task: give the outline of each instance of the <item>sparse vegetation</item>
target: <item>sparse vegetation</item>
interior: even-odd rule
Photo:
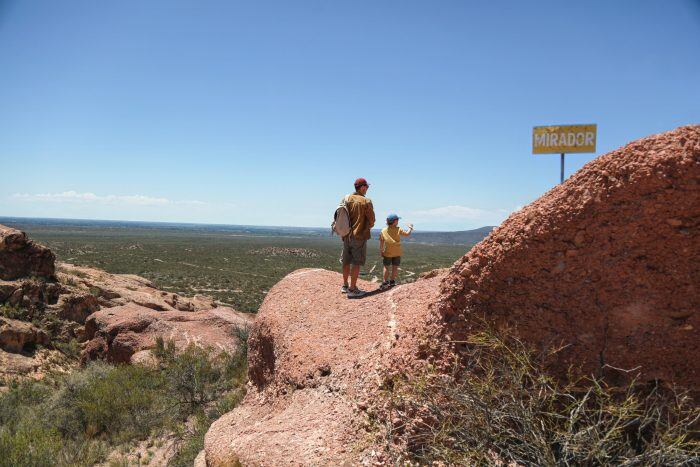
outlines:
[[[299,248],[285,248],[274,246],[270,247],[266,247],[258,250],[253,250],[249,252],[252,254],[267,256],[272,256],[276,257],[281,256],[293,256],[311,258],[315,258],[321,255],[316,251],[311,249]]]
[[[66,341],[60,341],[58,340],[53,343],[54,347],[62,353],[68,358],[72,360],[78,360],[80,353],[81,348],[76,338],[72,338]]]
[[[423,465],[491,465],[499,461],[506,465],[539,465],[546,466],[569,465],[697,465],[700,461],[700,442],[698,429],[700,410],[687,395],[668,388],[631,384],[625,388],[608,387],[599,379],[583,379],[566,384],[559,383],[544,371],[544,357],[536,356],[515,339],[497,337],[489,332],[473,335],[467,342],[469,347],[459,364],[448,374],[430,369],[411,379],[396,380],[387,391],[389,411],[382,418],[388,442],[388,450],[397,464],[408,462]],[[406,449],[395,450],[397,443]]]
[[[95,362],[67,376],[48,377],[43,381],[12,382],[6,394],[0,395],[0,453],[0,466],[71,465],[90,465],[104,461],[112,447],[166,432],[181,433],[182,439],[177,459],[189,458],[215,416],[219,415],[222,402],[227,410],[235,406],[244,394],[246,369],[242,352],[232,355],[225,353],[215,354],[210,350],[192,346],[177,354],[172,344],[161,342],[156,350],[158,365],[153,368],[136,365],[113,366],[100,362]],[[193,434],[184,428],[191,417],[195,417]]]
[[[31,310],[23,307],[17,306],[12,306],[8,304],[0,304],[0,316],[6,317],[6,318],[19,320],[24,321],[31,321],[34,317],[34,312]]]
[[[265,293],[287,274],[299,268],[320,268],[339,270],[341,243],[337,238],[328,237],[326,233],[290,233],[274,228],[252,231],[243,229],[227,231],[214,228],[142,227],[130,226],[82,225],[78,226],[60,223],[34,223],[25,219],[26,225],[18,225],[34,239],[50,247],[60,261],[103,269],[111,273],[138,274],[154,282],[158,288],[188,296],[203,293],[244,312],[255,312],[265,297]],[[399,276],[401,282],[412,282],[423,272],[436,268],[449,266],[469,249],[463,245],[428,245],[407,242]],[[368,261],[363,273],[363,279],[380,278],[382,267],[377,241],[373,240],[368,243]],[[73,282],[77,283],[86,274],[72,270]]]
[[[81,278],[86,278],[87,276],[87,274],[81,271],[77,270],[68,270],[67,273]],[[69,279],[72,281],[71,285],[75,285],[76,281],[73,279]]]
[[[36,327],[44,331],[50,336],[51,340],[49,347],[53,347],[59,350],[70,359],[77,360],[79,352],[79,343],[73,338],[65,339],[61,334],[66,324],[65,321],[59,318],[53,312],[40,311],[36,309],[19,306],[12,306],[8,304],[0,304],[0,317],[8,318],[31,323]]]

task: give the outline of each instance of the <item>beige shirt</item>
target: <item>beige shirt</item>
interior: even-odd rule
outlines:
[[[370,231],[375,222],[375,216],[372,203],[370,199],[356,192],[347,197],[347,206],[350,218],[351,227],[351,231],[350,235],[360,240],[368,240],[371,236]]]

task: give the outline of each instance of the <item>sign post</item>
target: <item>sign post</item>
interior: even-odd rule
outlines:
[[[564,180],[565,153],[595,153],[596,149],[597,129],[597,124],[587,124],[585,125],[565,125],[543,126],[533,127],[533,133],[532,150],[533,154],[560,154],[561,161],[560,180],[562,184]]]
[[[565,163],[565,153],[561,153],[561,158],[560,183],[563,183],[564,181],[564,175],[565,169],[564,171]]]

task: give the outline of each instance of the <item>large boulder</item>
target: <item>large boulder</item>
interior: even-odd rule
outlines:
[[[29,276],[48,278],[53,277],[55,270],[55,255],[47,248],[28,239],[25,233],[16,229],[0,225],[0,279],[8,281]]]
[[[570,366],[586,374],[606,374],[609,378],[637,376],[676,383],[695,389],[700,383],[700,127],[696,125],[641,139],[591,161],[567,180],[528,206],[515,213],[459,261],[442,283],[441,311],[450,325],[447,329],[457,340],[484,319],[499,328],[509,328],[535,348],[562,347],[553,369],[563,375]]]
[[[562,347],[551,370],[563,377],[570,367],[579,374],[604,373],[609,379],[638,376],[642,380],[664,380],[695,390],[700,382],[699,322],[700,246],[700,126],[691,126],[641,140],[592,161],[566,181],[508,219],[448,271],[437,271],[415,282],[357,300],[349,300],[339,292],[340,274],[319,270],[303,270],[292,273],[270,290],[260,310],[249,339],[250,389],[241,405],[215,422],[205,437],[205,457],[208,466],[243,465],[373,465],[373,452],[381,450],[365,428],[369,422],[366,411],[393,373],[410,374],[426,363],[440,363],[443,351],[459,350],[460,343],[469,333],[487,326],[511,330],[536,349]]]
[[[430,327],[428,305],[438,299],[440,275],[357,300],[349,300],[339,292],[342,278],[338,273],[317,269],[298,270],[287,276],[270,290],[259,311],[249,341],[249,374],[251,385],[244,401],[239,407],[213,424],[205,438],[207,466],[235,465],[236,460],[246,465],[354,465],[359,458],[368,456],[364,412],[375,398],[384,378],[386,368],[409,372],[422,356],[423,338]],[[360,280],[360,287],[371,289],[373,285]]]
[[[246,328],[252,321],[251,315],[238,312],[226,307],[192,312],[170,311],[158,311],[134,303],[100,310],[87,317],[85,324],[85,333],[88,340],[82,354],[83,361],[101,358],[114,363],[132,362],[135,354],[139,354],[138,358],[147,358],[141,351],[147,351],[155,347],[158,336],[174,343],[177,349],[183,349],[190,344],[213,348],[217,350],[232,352],[240,345],[236,329]]]

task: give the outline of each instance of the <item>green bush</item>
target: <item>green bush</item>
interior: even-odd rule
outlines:
[[[172,342],[164,343],[162,339],[158,338],[153,353],[160,362],[162,372],[174,399],[179,402],[185,414],[193,413],[197,407],[201,407],[217,399],[225,392],[237,386],[243,385],[246,374],[246,362],[244,349],[234,355],[223,351],[217,355],[213,349],[201,347],[191,344],[182,352],[177,352]]]
[[[137,365],[133,366],[129,365],[111,366],[101,362],[94,362],[84,369],[68,377],[62,386],[49,403],[48,409],[58,429],[66,436],[75,437],[81,434],[88,438],[104,436],[116,442],[147,436],[153,428],[165,425],[171,415],[168,409],[170,403],[166,396],[166,382],[160,372]]]
[[[387,448],[396,463],[415,462],[420,464],[485,465],[500,462],[504,464],[553,466],[561,465],[697,465],[700,461],[700,445],[697,432],[700,409],[684,394],[653,387],[632,384],[625,388],[608,387],[600,380],[588,378],[563,385],[546,374],[543,361],[534,355],[520,342],[485,333],[472,336],[459,364],[450,372],[428,369],[417,378],[396,380],[387,391],[389,411],[382,415],[388,441]],[[405,449],[393,449],[398,443]],[[406,459],[402,453],[407,451],[410,457]]]
[[[196,414],[196,421],[193,429],[182,432],[182,439],[171,465],[178,466],[192,465],[194,459],[204,446],[204,436],[212,422],[237,406],[245,394],[245,386],[247,374],[247,339],[241,341],[240,351],[233,354],[223,352],[213,357],[213,349],[203,349],[191,344],[183,353],[177,353],[173,343],[157,339],[153,353],[158,358],[174,400],[177,400],[184,415]],[[204,408],[211,405],[210,409],[205,412]]]
[[[25,418],[34,414],[37,410],[39,405],[49,397],[51,393],[51,388],[43,383],[32,381],[12,381],[9,386],[8,391],[0,396],[0,426],[7,429],[13,430]]]
[[[50,399],[54,388],[40,382],[32,381],[12,382],[8,391],[0,397],[0,460],[0,466],[16,466],[93,465],[103,459],[106,454],[105,443],[80,439],[76,440],[64,437],[51,418],[47,403]]]
[[[112,366],[102,362],[95,362],[66,376],[44,382],[30,381],[11,383],[8,391],[0,396],[0,466],[91,465],[102,462],[113,446],[168,431],[182,434],[177,462],[189,462],[202,447],[204,434],[213,420],[236,405],[244,395],[246,368],[242,353],[215,355],[211,350],[190,346],[182,352],[176,352],[173,343],[160,340],[154,352],[160,362],[156,368],[127,365]],[[184,421],[192,414],[196,414],[195,430],[187,432]]]
[[[188,413],[193,412],[196,407],[200,407],[213,400],[221,391],[225,382],[221,381],[223,374],[222,368],[211,359],[207,350],[191,345],[186,351],[170,357],[163,361],[164,367],[163,373],[174,396]]]
[[[31,321],[34,316],[34,312],[32,310],[18,306],[12,306],[8,304],[0,304],[0,315],[10,319],[14,319],[24,321]]]
[[[250,333],[250,329],[248,325],[241,326],[234,326],[233,334],[237,339],[241,346],[241,355],[243,358],[247,358],[248,341]]]
[[[79,358],[81,349],[79,342],[74,338],[69,339],[71,340],[65,341],[58,341],[54,343],[54,347],[62,353],[67,357],[72,360],[76,360]]]
[[[0,427],[0,466],[4,467],[31,466],[45,466],[50,467],[56,465],[56,461],[60,456],[60,452],[62,448],[62,438],[57,430],[35,422],[24,422],[11,429],[7,427]]]
[[[169,463],[169,467],[191,467],[197,455],[204,448],[204,438],[212,422],[203,412],[199,412],[196,417],[192,430],[183,434],[182,439],[175,456]]]

